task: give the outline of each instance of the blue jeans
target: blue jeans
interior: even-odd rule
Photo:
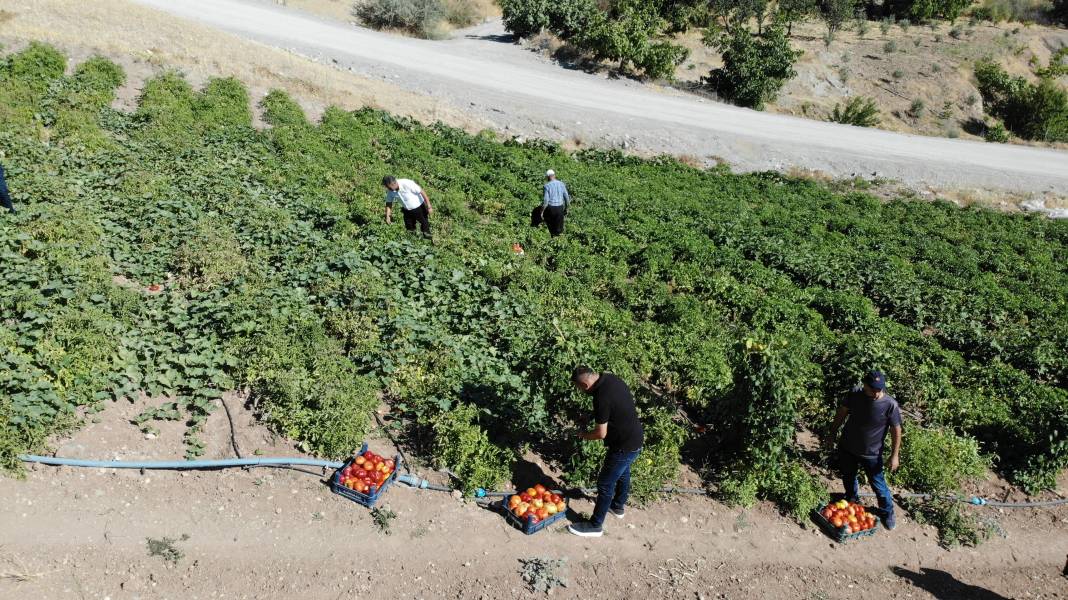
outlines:
[[[893,517],[894,507],[891,493],[883,474],[883,459],[881,453],[873,458],[859,457],[847,451],[839,449],[840,466],[846,498],[850,501],[857,501],[859,496],[857,477],[858,469],[863,468],[876,495],[879,507],[886,517]]]
[[[602,526],[609,509],[623,510],[629,495],[631,465],[641,452],[641,449],[630,452],[609,450],[605,458],[597,483],[598,494],[590,524],[598,527]]]

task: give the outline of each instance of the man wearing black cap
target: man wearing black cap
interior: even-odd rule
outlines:
[[[871,371],[864,377],[862,386],[853,389],[840,404],[830,432],[833,438],[844,421],[845,427],[839,442],[839,458],[846,498],[852,502],[858,502],[858,483],[856,477],[859,469],[863,468],[873,488],[883,515],[883,524],[889,530],[895,529],[895,522],[893,501],[883,474],[883,452],[887,430],[891,433],[892,444],[889,467],[892,472],[897,470],[902,436],[900,411],[897,401],[885,391],[885,377],[881,371]]]

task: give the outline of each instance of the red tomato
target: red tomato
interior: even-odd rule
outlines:
[[[833,526],[837,528],[841,528],[843,526],[843,522],[841,518],[837,516],[836,516],[832,518],[831,522]]]
[[[524,492],[520,494],[520,497],[523,502],[528,503],[532,501],[532,497],[528,494]]]
[[[512,495],[509,499],[508,503],[509,507],[513,508],[519,505],[521,501],[520,497],[517,495]]]
[[[543,507],[537,509],[536,513],[537,519],[541,520],[545,519],[548,515],[548,514],[547,510]]]
[[[362,465],[366,462],[366,458],[364,456],[360,455],[361,456],[357,456],[354,460],[354,464],[358,465]]]
[[[535,485],[533,489],[539,494],[545,493],[546,489],[541,483]]]
[[[533,488],[529,488],[525,490],[525,493],[532,498],[538,497],[541,495]]]
[[[554,504],[559,503],[562,499],[559,495],[555,494],[551,494],[551,500]]]
[[[384,461],[384,463],[388,469],[392,470],[395,466],[395,461],[392,459],[388,459]]]
[[[833,511],[829,508],[824,508],[821,512],[821,514],[825,519],[830,520],[833,516]]]

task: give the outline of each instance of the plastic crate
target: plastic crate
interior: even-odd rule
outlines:
[[[869,529],[850,534],[846,532],[846,527],[836,527],[821,514],[822,507],[813,508],[811,515],[813,519],[817,524],[826,534],[839,543],[844,543],[861,538],[873,536],[882,524],[881,518],[878,514],[872,513],[876,520],[875,526]]]
[[[369,508],[374,506],[377,501],[395,481],[398,475],[401,464],[401,459],[399,455],[395,455],[394,459],[395,463],[394,470],[379,489],[373,494],[365,494],[346,487],[340,483],[340,475],[342,470],[354,461],[354,457],[346,460],[342,468],[336,470],[330,479],[329,485],[332,491],[337,494]],[[361,455],[368,450],[368,444],[364,442],[359,453]]]
[[[542,530],[564,518],[569,507],[568,499],[564,498],[565,510],[557,513],[535,524],[526,519],[521,519],[513,514],[508,508],[508,497],[504,497],[500,502],[500,509],[507,521],[527,535],[530,535]]]

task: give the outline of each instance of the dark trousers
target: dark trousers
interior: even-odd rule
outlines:
[[[411,231],[415,231],[417,222],[421,229],[422,234],[425,238],[430,236],[430,230],[429,217],[425,202],[416,208],[411,210],[402,208],[404,223],[406,230]]]
[[[564,229],[564,222],[566,214],[566,209],[562,206],[546,206],[544,213],[544,220],[549,230],[550,234],[554,237],[563,233]]]
[[[879,507],[888,518],[894,514],[894,507],[891,494],[883,473],[883,459],[881,453],[875,458],[860,457],[840,448],[839,453],[840,466],[846,498],[850,501],[857,501],[859,496],[857,477],[858,471],[863,468],[876,495]]]
[[[630,485],[631,465],[640,454],[640,450],[630,452],[609,450],[607,454],[597,481],[598,495],[590,523],[598,527],[602,526],[609,509],[622,510],[629,496]]]

